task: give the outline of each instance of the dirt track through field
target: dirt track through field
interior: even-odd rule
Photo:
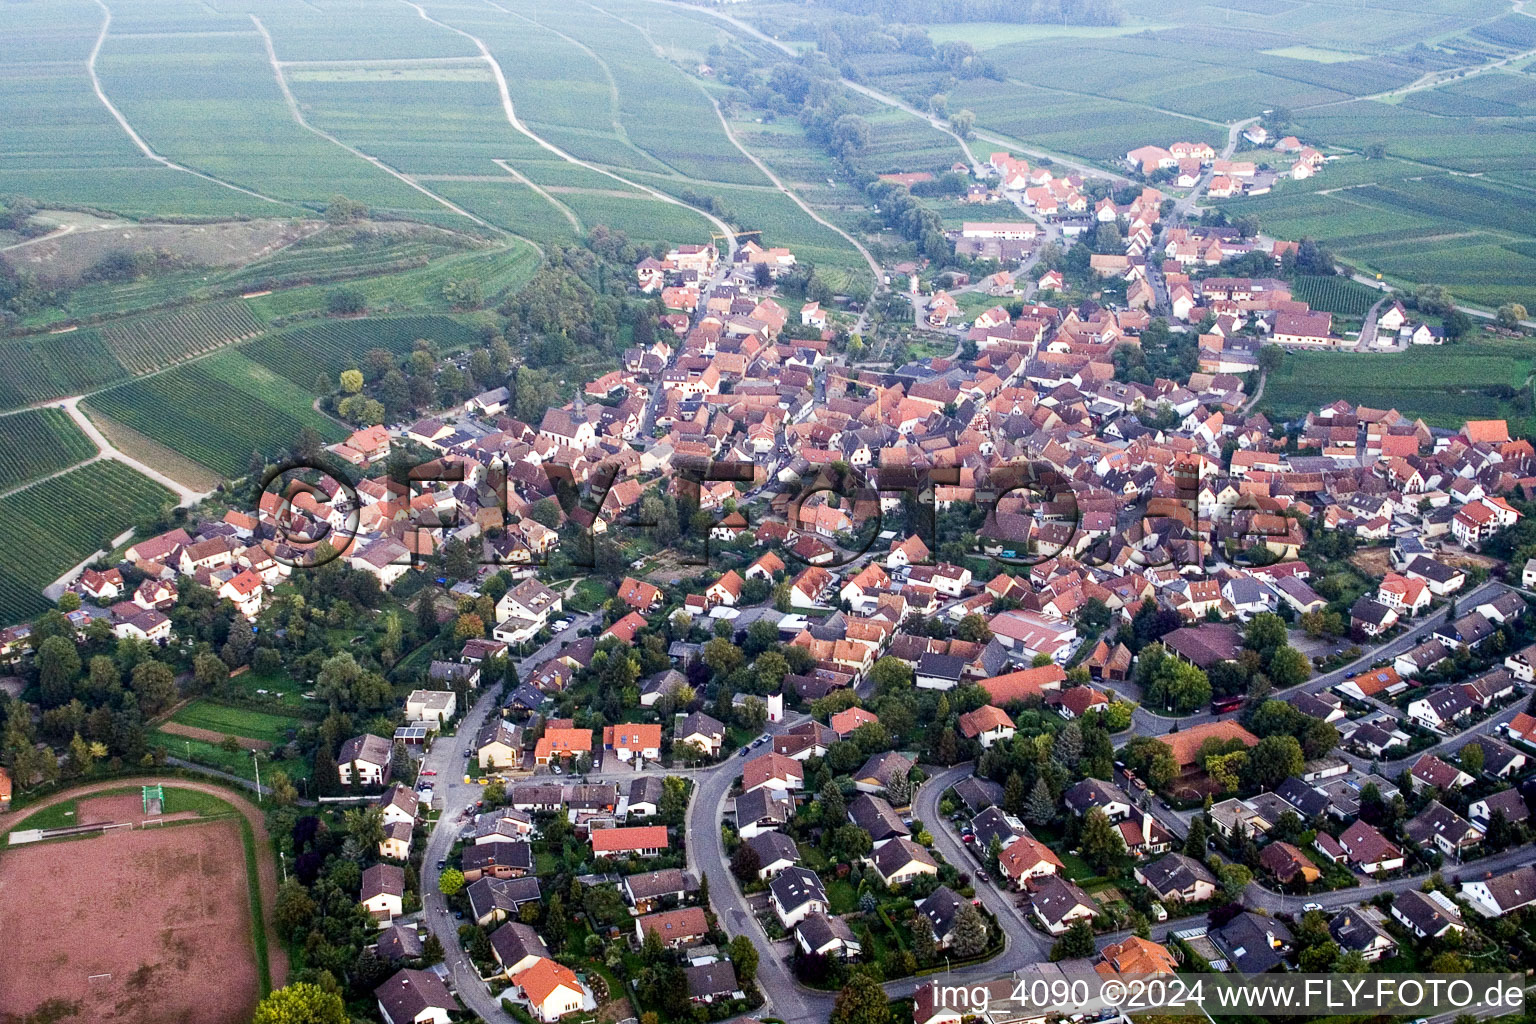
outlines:
[[[158,784],[213,795],[229,803],[246,819],[253,831],[261,905],[267,934],[268,964],[274,989],[287,983],[289,963],[272,921],[278,886],[278,873],[263,815],[258,808],[232,789],[191,780],[156,777],[134,777],[99,782],[61,792],[0,819],[0,913],[21,899],[15,887],[6,883],[5,877],[12,854],[28,848],[7,849],[3,843],[6,834],[27,814],[62,802],[81,799],[95,793],[128,787]],[[89,870],[70,870],[62,884],[57,861],[73,857],[76,847],[87,850],[90,843],[109,843],[119,836],[108,836],[100,839],[36,845],[30,849],[49,853],[52,874],[43,889],[51,892],[67,887],[84,891],[94,877]],[[244,853],[238,830],[230,823],[236,841],[230,856],[236,871],[233,889],[244,898]],[[238,908],[240,935],[245,936],[246,962],[254,972],[255,964],[249,952],[249,904],[243,901]],[[210,970],[204,962],[196,974],[218,979],[220,990],[207,1000],[215,1006],[227,1002],[227,987],[216,970]],[[203,826],[178,826],[158,835],[172,837],[195,836]],[[15,1009],[7,1003],[4,987],[0,987],[0,1016]],[[159,1020],[188,1020],[198,1024],[198,1018],[157,1015]],[[4,921],[0,919],[0,934],[13,934]],[[238,1022],[248,1021],[251,1007],[246,1006]],[[28,918],[26,933],[36,934],[36,925]],[[154,831],[134,831],[133,835],[157,836]]]
[[[232,735],[204,728],[191,726],[168,720],[159,726],[161,731],[218,745],[222,743],[228,735]],[[240,748],[245,750],[268,751],[273,743],[264,740],[254,739],[236,735],[234,737]]]

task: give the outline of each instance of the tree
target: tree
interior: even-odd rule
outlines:
[[[1108,874],[1110,870],[1126,853],[1125,845],[1120,835],[1100,808],[1095,807],[1089,809],[1084,816],[1080,840],[1084,859],[1101,874]]]
[[[342,288],[333,290],[326,295],[326,310],[332,315],[356,315],[366,312],[367,306],[367,299],[366,294],[356,288]]]
[[[870,671],[870,679],[874,682],[877,695],[884,695],[909,688],[913,685],[913,673],[911,668],[899,659],[888,655],[878,660]]]
[[[1485,752],[1483,747],[1475,742],[1469,742],[1459,751],[1459,759],[1462,769],[1475,778],[1481,775],[1485,761]]]
[[[1306,655],[1287,644],[1278,648],[1273,652],[1269,665],[1268,675],[1275,688],[1283,689],[1303,683],[1312,673]]]
[[[719,677],[727,676],[744,662],[744,653],[727,639],[717,637],[705,643],[703,651],[703,660]]]
[[[1223,895],[1227,900],[1232,901],[1238,900],[1252,879],[1252,871],[1243,865],[1234,863],[1224,863],[1219,865],[1216,870],[1217,877],[1221,884]]]
[[[1257,652],[1266,659],[1277,649],[1286,643],[1287,635],[1285,623],[1278,615],[1268,612],[1263,612],[1254,616],[1244,629],[1244,647]]]
[[[141,709],[146,716],[152,717],[169,709],[178,697],[173,670],[163,663],[151,660],[140,663],[134,668],[131,679],[132,688],[138,698]]]
[[[1204,817],[1197,814],[1191,821],[1190,829],[1183,848],[1183,853],[1187,856],[1202,861],[1206,853],[1207,833]]]
[[[341,372],[339,379],[340,390],[349,395],[356,394],[361,391],[364,384],[364,378],[362,372],[357,369],[346,369]]]
[[[746,989],[753,984],[758,964],[758,953],[750,938],[745,935],[739,935],[732,939],[729,948],[729,955],[742,988]]]
[[[200,693],[211,692],[229,680],[229,669],[222,659],[212,654],[200,654],[195,657],[193,677],[196,691]]]
[[[1076,920],[1051,948],[1049,955],[1052,962],[1067,959],[1076,959],[1091,956],[1095,951],[1094,937],[1090,926],[1084,920]]]
[[[970,109],[963,109],[950,116],[949,121],[952,128],[962,139],[969,139],[975,126],[976,115]]]
[[[732,858],[731,869],[737,878],[744,882],[756,881],[761,867],[761,858],[755,849],[744,841],[738,848]]]
[[[1047,824],[1055,817],[1056,809],[1049,787],[1043,778],[1037,778],[1024,807],[1024,816],[1032,825],[1043,826]]]
[[[465,877],[459,868],[448,867],[439,874],[438,883],[439,891],[445,896],[451,897],[462,891],[465,886]]]
[[[951,948],[957,957],[966,958],[977,956],[985,951],[988,941],[988,927],[979,910],[970,901],[962,900],[957,908],[952,926],[951,939]]]
[[[291,806],[298,798],[298,791],[291,780],[287,773],[279,769],[271,771],[268,781],[272,800],[275,805],[281,807]]]
[[[1497,321],[1499,325],[1508,329],[1514,329],[1520,326],[1520,322],[1528,318],[1528,313],[1526,307],[1519,303],[1510,302],[1499,306],[1497,310]]]
[[[286,938],[292,939],[305,933],[312,923],[318,907],[306,888],[295,878],[290,878],[279,887],[274,909],[274,922],[280,934]]]
[[[42,693],[42,702],[45,707],[53,707],[68,703],[73,694],[75,678],[81,670],[81,662],[73,640],[60,636],[50,636],[42,641],[36,648],[36,662],[39,672],[39,683]]]
[[[1025,809],[1026,794],[1023,776],[1015,771],[1010,773],[1005,782],[1003,805],[1004,810],[1011,814],[1021,814]]]
[[[1243,773],[1249,785],[1265,788],[1274,788],[1287,778],[1300,774],[1303,769],[1305,758],[1299,742],[1295,737],[1287,735],[1267,736],[1248,752]]]
[[[327,747],[323,745],[316,750],[313,762],[312,774],[316,788],[316,794],[320,796],[333,796],[341,794],[341,786],[338,767],[334,758]]]
[[[829,1020],[829,1024],[891,1024],[892,1018],[886,995],[879,982],[863,970],[854,973],[836,998]]]
[[[252,1024],[348,1024],[349,1019],[341,995],[327,991],[315,983],[299,982],[274,991],[259,1003],[254,1014]]]
[[[392,780],[399,783],[410,784],[412,777],[412,763],[404,742],[396,740],[393,745],[391,753],[390,770],[390,776]]]

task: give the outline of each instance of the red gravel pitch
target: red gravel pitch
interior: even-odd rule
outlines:
[[[113,823],[137,823],[144,819],[142,794],[136,793],[81,797],[77,803],[76,824]]]
[[[8,937],[5,970],[0,971],[0,1016],[29,1013],[47,999],[78,1001],[80,1020],[109,1020],[123,1024],[239,1024],[250,1020],[258,995],[244,854],[238,822],[220,821],[147,830],[118,830],[90,839],[10,847],[0,854],[0,934]]]

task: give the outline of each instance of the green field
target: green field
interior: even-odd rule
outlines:
[[[40,591],[61,574],[99,549],[111,550],[113,538],[140,518],[157,512],[175,499],[171,492],[116,461],[104,460],[38,483],[0,499],[0,551],[25,554],[25,558],[8,558],[6,572],[0,575],[0,621],[13,622],[36,614],[48,607]]]
[[[1411,418],[1421,417],[1432,426],[1455,427],[1470,418],[1510,418],[1512,433],[1528,432],[1533,425],[1527,381],[1536,353],[1536,342],[1482,340],[1391,354],[1363,354],[1328,352],[1289,352],[1280,371],[1268,376],[1262,406],[1273,413],[1294,417],[1340,399],[1377,408],[1394,408]],[[1516,388],[1521,393],[1512,400],[1488,393],[1488,389]]]
[[[338,424],[311,408],[315,395],[237,351],[230,350],[92,395],[89,406],[227,477],[241,476],[248,470],[254,452],[269,458],[287,452],[307,426],[329,441],[340,440],[346,433]]]
[[[170,720],[180,724],[246,738],[265,741],[276,745],[287,741],[302,723],[299,718],[230,706],[205,697],[196,699],[175,712]]]
[[[151,745],[163,746],[171,757],[184,759],[246,778],[254,779],[253,762],[259,760],[264,785],[269,771],[275,769],[285,771],[292,780],[309,777],[308,767],[302,759],[274,758],[271,753],[259,754],[254,759],[251,751],[242,749],[230,752],[217,744],[191,738],[157,728],[149,734]]]
[[[97,449],[64,410],[54,408],[24,411],[0,417],[0,491],[7,490],[25,482],[63,469],[96,455]]]

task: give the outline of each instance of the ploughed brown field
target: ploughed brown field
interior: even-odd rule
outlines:
[[[0,971],[0,1016],[31,1014],[47,999],[76,1005],[75,1019],[130,1024],[235,1024],[249,1020],[258,998],[245,859],[238,821],[226,820],[154,829],[119,829],[94,838],[10,847],[0,852],[0,935],[8,936],[5,970]]]

